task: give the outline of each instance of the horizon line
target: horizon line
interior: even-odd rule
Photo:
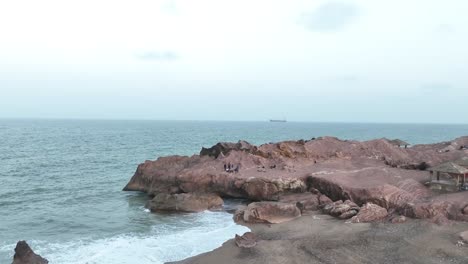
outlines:
[[[258,120],[228,120],[206,119],[161,119],[139,118],[88,118],[66,117],[68,118],[60,117],[0,117],[0,120],[32,120],[55,121],[131,121],[141,121],[164,122],[253,122],[261,122],[270,123],[270,119]],[[389,121],[391,122],[361,121],[321,121],[299,120],[288,120],[284,123],[309,123],[342,124],[378,124],[401,125],[468,125],[468,123],[453,123],[431,122],[397,122]]]

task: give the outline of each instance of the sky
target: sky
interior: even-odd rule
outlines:
[[[0,2],[0,118],[150,119],[155,120],[236,120],[255,121],[283,118],[294,121],[329,122],[468,123],[468,0],[308,0],[159,0],[16,0]]]

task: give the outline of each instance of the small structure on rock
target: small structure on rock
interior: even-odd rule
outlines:
[[[393,139],[395,140],[390,140],[390,143],[396,146],[400,147],[404,146],[404,148],[406,148],[410,145],[409,143],[399,139]]]
[[[442,186],[442,185],[451,186],[449,185],[455,186],[457,190],[460,189],[466,185],[466,177],[468,174],[468,169],[457,164],[453,162],[446,162],[435,167],[429,168],[430,174],[430,184],[435,185]]]

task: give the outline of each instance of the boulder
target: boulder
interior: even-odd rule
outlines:
[[[257,238],[255,234],[251,232],[247,232],[240,236],[236,234],[235,237],[235,241],[236,245],[240,248],[251,248],[256,246],[257,242]]]
[[[36,254],[34,252],[25,241],[19,241],[16,246],[12,264],[47,264],[49,261]]]
[[[169,211],[192,212],[198,212],[206,210],[210,210],[221,209],[223,204],[223,200],[219,196],[214,194],[198,193],[182,193],[178,194],[159,194],[155,196],[152,200],[148,201],[146,207],[153,211]]]
[[[468,243],[468,229],[467,231],[461,232],[459,235],[460,239],[465,243]]]
[[[354,223],[362,223],[378,221],[383,219],[388,216],[388,213],[386,209],[375,204],[369,203],[368,203],[361,207],[361,208],[358,214],[350,220]]]
[[[273,224],[280,223],[292,220],[301,216],[301,212],[299,208],[294,204],[289,203],[273,202],[255,202],[248,205],[244,213],[244,221],[248,223],[269,223]]]

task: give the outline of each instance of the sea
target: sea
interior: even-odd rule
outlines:
[[[144,193],[122,191],[140,163],[169,155],[191,155],[199,153],[201,147],[208,147],[222,141],[236,142],[241,139],[257,144],[293,139],[308,139],[321,136],[334,136],[344,139],[365,140],[384,137],[402,139],[413,144],[430,143],[449,140],[468,134],[468,125],[400,124],[265,122],[151,121],[0,119],[0,263],[11,263],[17,240],[26,240],[35,252],[47,258],[51,263],[66,264],[98,264],[150,263],[155,264],[179,260],[215,249],[234,236],[246,232],[247,228],[234,223],[230,214],[224,211],[183,214],[151,214],[144,206],[148,198]]]

